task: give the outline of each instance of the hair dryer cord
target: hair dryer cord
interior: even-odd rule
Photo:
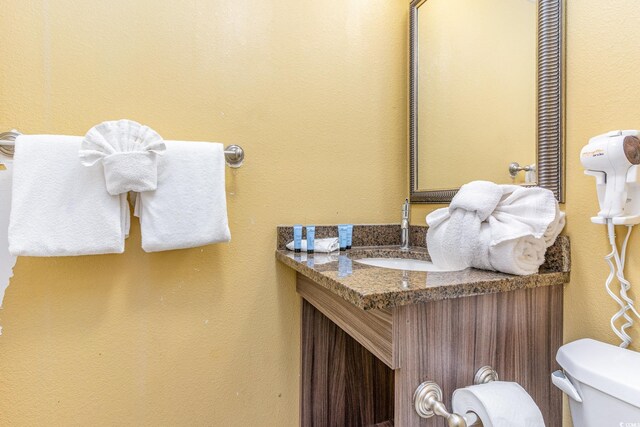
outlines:
[[[626,348],[631,342],[631,338],[625,330],[633,326],[634,320],[628,313],[629,310],[639,318],[640,316],[634,305],[634,301],[628,297],[627,292],[631,287],[630,283],[624,276],[624,269],[626,258],[626,251],[630,235],[633,227],[629,225],[622,247],[622,254],[619,253],[615,239],[615,230],[612,221],[607,222],[608,235],[612,250],[604,259],[610,267],[610,272],[605,284],[607,292],[616,303],[620,306],[620,310],[613,315],[610,322],[612,328],[615,334],[622,340],[621,347]],[[611,286],[614,276],[620,281],[620,297],[612,291]],[[622,317],[627,321],[618,330],[616,326],[616,321]]]

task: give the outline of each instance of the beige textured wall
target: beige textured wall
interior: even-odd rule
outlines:
[[[136,221],[124,255],[19,260],[0,315],[0,425],[134,425],[297,426],[299,355],[298,301],[294,289],[294,273],[274,261],[275,226],[282,223],[397,222],[406,186],[406,53],[407,3],[402,0],[327,0],[308,2],[273,0],[126,1],[8,0],[0,2],[0,129],[16,128],[26,133],[83,133],[93,125],[107,119],[130,118],[151,126],[167,139],[213,140],[243,145],[248,156],[242,169],[226,172],[232,243],[153,255],[142,252]]]
[[[604,227],[591,224],[589,218],[599,211],[593,178],[584,175],[578,154],[590,137],[615,129],[640,129],[640,107],[638,101],[640,90],[640,58],[634,54],[640,44],[640,34],[634,24],[640,23],[640,8],[635,0],[627,0],[605,3],[592,0],[568,3],[567,114],[567,173],[568,189],[567,196],[568,232],[572,239],[573,251],[572,281],[566,292],[565,315],[567,320],[564,339],[568,341],[587,336],[618,344],[607,322],[617,307],[605,292],[604,285],[608,270],[602,258],[609,250]],[[631,237],[627,261],[627,276],[635,285],[635,294],[640,305],[640,251],[638,229]],[[637,323],[631,336],[634,340],[632,347],[640,352],[640,323]]]
[[[418,8],[419,69],[418,74],[418,165],[417,184],[419,189],[443,189],[456,188],[469,181],[481,179],[502,183],[512,183],[507,167],[513,160],[525,166],[536,162],[535,118],[536,98],[536,3],[526,0],[429,0]],[[517,182],[524,182],[524,173],[520,172]]]
[[[167,138],[213,139],[245,146],[248,159],[243,169],[226,173],[233,243],[206,248],[149,255],[139,249],[139,230],[135,226],[125,255],[62,259],[20,259],[0,316],[3,332],[0,342],[0,425],[111,425],[129,422],[140,425],[295,425],[297,413],[298,302],[293,289],[293,274],[273,261],[274,227],[277,223],[396,222],[398,207],[406,188],[406,1],[327,1],[318,2],[240,1],[151,2],[44,1],[3,1],[0,32],[0,129],[15,127],[27,132],[81,133],[100,120],[128,117],[151,125]],[[582,173],[577,154],[589,137],[611,129],[640,127],[640,76],[634,48],[640,44],[640,10],[635,0],[608,2],[585,0],[567,3],[567,233],[572,239],[573,272],[565,296],[565,342],[588,336],[616,343],[607,321],[616,308],[604,291],[606,242],[604,230],[588,221],[598,209],[593,181]],[[640,265],[636,230],[631,240],[628,277],[639,284]],[[413,223],[424,224],[424,215],[435,206],[413,206]],[[640,350],[640,334],[636,327],[633,349]]]

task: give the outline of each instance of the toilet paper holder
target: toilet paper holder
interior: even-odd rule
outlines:
[[[458,414],[449,412],[443,402],[443,393],[441,387],[436,383],[432,381],[425,381],[418,386],[414,393],[414,403],[415,409],[418,415],[423,418],[429,418],[435,415],[440,416],[445,418],[449,427],[467,427],[474,424],[478,419],[476,415],[472,413],[465,414],[466,417]],[[485,384],[499,379],[496,371],[490,366],[482,366],[476,373],[474,377],[474,385]]]

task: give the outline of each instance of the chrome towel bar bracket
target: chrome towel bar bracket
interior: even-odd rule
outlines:
[[[13,129],[12,131],[0,133],[0,154],[2,154],[9,157],[13,157],[15,140],[15,139],[21,134]]]
[[[243,164],[244,158],[244,152],[243,148],[237,145],[230,145],[224,149],[225,161],[228,166],[232,168],[238,168]],[[10,157],[13,157],[15,140],[21,133],[13,129],[12,131],[0,133],[0,154]]]
[[[422,418],[430,418],[434,416],[438,416],[444,418],[448,427],[466,427],[477,424],[478,419],[477,414],[471,412],[462,415],[451,412],[449,412],[443,402],[443,392],[440,386],[436,382],[430,381],[425,381],[416,388],[413,398],[416,413]],[[474,378],[474,385],[485,384],[499,380],[497,372],[490,366],[484,366],[476,371]]]
[[[229,145],[224,149],[225,160],[228,167],[235,168],[239,168],[242,164],[244,160],[244,150],[238,145]]]

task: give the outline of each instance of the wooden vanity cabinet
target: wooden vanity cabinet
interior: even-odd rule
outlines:
[[[443,388],[445,405],[451,411],[451,395],[455,389],[472,384],[475,373],[481,366],[490,365],[498,372],[501,380],[518,382],[533,398],[542,412],[547,427],[562,426],[562,393],[551,384],[550,373],[558,369],[554,356],[562,343],[562,320],[563,286],[557,285],[411,304],[387,309],[362,310],[302,275],[297,273],[297,291],[303,299],[301,311],[301,360],[300,425],[304,427],[345,426],[446,426],[444,419],[437,417],[421,419],[414,410],[413,395],[417,385],[426,380],[435,381]]]

